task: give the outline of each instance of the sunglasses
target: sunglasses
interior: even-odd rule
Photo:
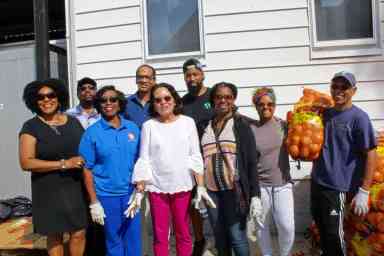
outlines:
[[[345,91],[351,88],[353,88],[353,87],[347,84],[339,85],[341,84],[332,84],[331,87],[332,90],[340,90]]]
[[[80,91],[84,91],[88,89],[91,90],[95,90],[95,86],[83,86],[79,88]]]
[[[44,100],[45,98],[52,99],[57,98],[57,94],[54,92],[49,92],[51,93],[43,94],[37,94],[37,100],[40,101]]]
[[[223,99],[228,101],[229,100],[233,100],[234,96],[232,95],[215,95],[214,98],[216,100],[221,100]]]
[[[173,98],[170,96],[164,96],[166,97],[162,97],[154,98],[154,102],[157,104],[159,104],[164,100],[166,102],[170,102]]]
[[[103,97],[100,99],[100,103],[103,104],[108,103],[106,102],[114,103],[118,102],[119,98],[116,96],[112,97]]]
[[[263,103],[259,103],[258,102],[257,107],[261,108],[264,107],[269,107],[270,108],[275,106],[275,103],[271,102],[265,104]]]

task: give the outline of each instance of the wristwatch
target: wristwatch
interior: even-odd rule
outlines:
[[[66,169],[65,160],[63,159],[60,160],[60,165],[61,171],[65,171]]]

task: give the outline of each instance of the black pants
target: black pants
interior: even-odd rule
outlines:
[[[345,198],[345,193],[321,186],[312,181],[311,186],[311,212],[314,220],[319,230],[320,236],[320,245],[323,253],[322,256],[342,256],[346,255],[343,226]]]
[[[88,256],[105,256],[106,254],[105,238],[104,231],[104,227],[98,224],[94,223],[90,219],[90,223],[87,229],[86,238],[86,242],[85,255]]]

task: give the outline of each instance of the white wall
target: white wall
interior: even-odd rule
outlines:
[[[359,83],[358,92],[354,99],[356,104],[369,113],[375,126],[384,126],[384,92],[382,88],[384,80],[384,59],[383,55],[322,59],[312,60],[310,54],[308,0],[239,0],[235,1],[217,0],[203,0],[203,7],[206,56],[201,60],[205,64],[206,84],[211,85],[220,81],[234,82],[239,88],[239,97],[237,101],[241,112],[256,118],[256,113],[251,104],[251,94],[256,86],[271,85],[276,89],[278,103],[277,110],[279,116],[284,117],[286,112],[292,108],[292,104],[300,97],[302,88],[306,85],[328,93],[328,83],[334,73],[341,70],[349,70],[355,74]],[[100,85],[113,84],[126,93],[133,93],[136,88],[134,77],[137,66],[144,63],[142,35],[142,13],[140,0],[75,0],[75,34],[77,73],[77,78],[88,76],[95,78]],[[179,91],[186,91],[181,68],[183,60],[173,60],[147,62],[158,69],[158,81],[168,82],[176,86]],[[309,174],[310,166],[307,162],[303,164],[303,170],[297,171],[292,162],[294,177],[299,179]],[[384,35],[383,17],[382,13],[380,20],[382,34]],[[384,1],[380,0],[380,13],[384,7]]]
[[[235,1],[203,0],[206,57],[201,60],[206,66],[206,84],[211,85],[220,81],[230,81],[239,86],[239,98],[237,102],[243,113],[256,117],[250,98],[255,86],[269,85],[275,87],[279,105],[277,109],[279,116],[283,117],[300,95],[303,86],[310,86],[328,93],[329,79],[336,71],[349,70],[355,74],[359,82],[359,89],[354,99],[356,104],[368,112],[376,126],[384,125],[384,92],[381,88],[384,78],[384,56],[320,59],[314,60],[310,58],[310,49],[308,7],[307,0],[241,0]],[[115,0],[111,1],[95,0],[75,0],[75,36],[77,72],[77,79],[86,76],[94,77],[101,84],[114,84],[126,93],[131,93],[135,91],[134,75],[136,67],[144,62],[142,35],[142,12],[140,0]],[[159,70],[158,80],[168,82],[174,85],[181,91],[185,90],[181,68],[183,60],[173,60],[148,61]],[[383,10],[384,1],[380,1],[380,9]]]

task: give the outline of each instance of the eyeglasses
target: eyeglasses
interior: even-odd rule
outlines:
[[[214,98],[216,100],[221,100],[223,99],[227,101],[229,100],[233,100],[234,98],[234,96],[232,95],[215,95]]]
[[[81,91],[84,91],[88,89],[90,90],[94,90],[97,88],[94,86],[82,86],[78,89]]]
[[[164,96],[166,97],[162,97],[154,98],[154,103],[159,104],[164,100],[166,102],[170,102],[173,98],[170,96]]]
[[[117,101],[120,99],[116,96],[112,97],[103,97],[99,100],[101,104],[104,104],[108,102],[113,103],[119,102]]]
[[[45,98],[52,99],[57,98],[57,94],[53,91],[52,92],[45,94],[37,94],[37,101],[41,101],[45,99]]]
[[[136,80],[138,81],[146,79],[148,80],[152,80],[155,78],[152,76],[142,76],[138,75],[137,77],[136,75]]]
[[[334,90],[340,90],[345,91],[351,88],[353,88],[353,87],[347,84],[331,84],[331,89]]]
[[[264,107],[269,107],[270,108],[275,107],[275,103],[271,102],[267,103],[266,104],[264,103],[259,103],[258,102],[257,107],[261,108]]]

